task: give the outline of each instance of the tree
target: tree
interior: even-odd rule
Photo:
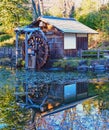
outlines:
[[[81,6],[80,7],[76,9],[76,17],[78,20],[81,16],[84,17],[90,13],[95,11],[98,10],[98,1],[96,0],[97,1],[91,0],[82,0]]]
[[[56,1],[52,1],[52,3],[47,12],[45,12],[53,16],[64,17],[72,17],[72,16],[74,9],[74,4],[73,0],[54,0]]]
[[[72,17],[74,12],[74,4],[73,0],[64,0],[64,10],[63,15],[64,13],[65,17]]]
[[[26,24],[30,21],[32,20],[32,14],[30,9],[28,0],[7,0],[9,1],[5,0],[2,0],[0,3],[0,21],[1,25],[5,31],[6,30],[7,32],[11,32],[12,33],[14,28],[18,26],[21,26]]]
[[[93,0],[87,0],[89,1],[84,0],[83,1],[80,8],[77,9],[75,13],[75,17],[81,22],[90,27],[96,30],[100,30],[104,32],[109,33],[109,21],[108,17],[109,13],[109,7],[108,3],[107,5],[104,5],[100,6],[97,0],[95,3]]]
[[[91,10],[88,14],[87,11],[85,14],[84,10],[81,10],[81,15],[78,11],[76,15],[78,20],[88,26],[96,30],[99,30],[108,34],[109,32],[109,21],[108,17],[109,13],[109,5],[107,4],[108,5],[104,5],[99,8],[99,10],[96,10],[96,9],[92,11]],[[81,8],[83,8],[82,6]]]
[[[47,12],[49,14],[53,16],[62,17],[62,13],[63,5],[63,0],[58,0],[60,1],[54,0],[56,1],[52,1],[52,4],[49,8]]]

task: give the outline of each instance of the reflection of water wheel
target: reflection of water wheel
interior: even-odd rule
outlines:
[[[43,34],[40,33],[42,32],[35,32],[35,34],[34,32],[28,40],[28,44],[30,48],[31,46],[32,50],[36,56],[36,67],[38,70],[42,67],[44,67],[42,66],[46,63],[48,56],[48,46],[47,41],[43,35]],[[24,54],[25,56],[25,53]]]

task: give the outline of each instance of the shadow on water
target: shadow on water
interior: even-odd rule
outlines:
[[[108,123],[109,111],[108,112],[109,106],[109,98],[108,94],[109,90],[109,83],[107,78],[99,78],[99,82],[96,77],[89,79],[84,75],[85,78],[77,79],[75,74],[69,73],[46,73],[40,72],[34,73],[31,71],[26,72],[22,71],[18,72],[10,72],[8,69],[8,72],[1,70],[0,79],[5,80],[4,82],[0,83],[1,88],[0,89],[0,112],[2,113],[0,116],[0,124],[4,123],[7,124],[6,130],[10,129],[21,130],[39,130],[46,129],[44,130],[52,129],[50,130],[59,129],[63,129],[67,130],[71,129],[76,130],[80,128],[81,130],[90,128],[93,129],[109,129]],[[105,120],[105,125],[104,123]]]

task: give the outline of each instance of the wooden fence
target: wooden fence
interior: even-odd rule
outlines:
[[[109,57],[109,50],[80,50],[78,51],[78,55],[81,59],[84,58],[89,58],[94,57],[98,59],[100,59],[102,57],[107,57],[105,56]]]
[[[0,58],[8,57],[11,58],[16,56],[16,48],[14,47],[0,47]],[[21,52],[21,47],[19,50],[19,55],[21,56],[22,55]]]
[[[107,56],[105,55],[109,56],[109,50],[79,50],[78,53],[78,57],[82,58],[87,57],[95,57],[99,59],[101,55],[102,56]],[[0,47],[0,58],[3,57],[11,57],[9,58],[16,56],[16,48],[14,47]],[[19,51],[18,50],[19,56],[22,56],[22,51],[21,50],[23,49],[20,48],[18,49]]]

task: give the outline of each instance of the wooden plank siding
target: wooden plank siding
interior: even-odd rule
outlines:
[[[67,33],[67,35],[62,32],[59,30],[53,27],[52,29],[51,27],[51,30],[47,32],[45,32],[46,37],[47,37],[49,48],[49,58],[52,59],[60,59],[66,57],[76,57],[77,55],[77,51],[82,49],[83,50],[87,50],[88,48],[88,34],[75,34]],[[68,42],[72,42],[71,45],[72,43],[71,47],[72,47],[71,49],[67,48],[69,49],[64,49],[64,43],[66,40],[65,38],[67,37]],[[69,39],[68,41],[68,37],[70,38],[74,38],[75,36],[76,40],[76,48],[73,44],[75,44],[75,40],[74,43],[73,42],[73,40]],[[75,47],[74,49],[72,48]]]
[[[51,34],[53,35],[46,34],[47,39],[48,41],[49,47],[49,51],[50,59],[60,59],[64,57],[64,44],[63,46],[64,40],[64,35],[62,33],[58,33],[58,35],[56,34]]]
[[[49,16],[42,16],[44,17],[39,17],[37,20],[30,24],[30,27],[35,28],[40,27],[42,31],[43,31],[47,38],[49,47],[49,58],[52,59],[61,59],[65,57],[73,57],[77,56],[78,49],[79,50],[87,50],[88,48],[88,34],[96,34],[98,33],[94,30],[86,26],[72,18],[61,18]]]
[[[67,57],[73,57],[77,56],[77,50],[75,49],[67,49],[69,50],[64,50],[64,56]]]
[[[76,57],[77,55],[78,50],[88,50],[88,34],[82,35],[84,34],[78,34],[80,35],[76,34],[76,49],[70,49],[64,50],[64,56],[69,57]]]
[[[60,32],[57,33],[59,34],[54,34],[54,32],[50,34],[46,34],[46,36],[48,40],[49,47],[49,51],[50,59],[60,59],[66,57],[76,57],[77,55],[77,51],[81,49],[83,50],[87,50],[88,48],[88,34],[87,37],[77,37],[77,34],[76,37],[76,49],[64,49],[64,34]],[[73,44],[72,42],[71,44]]]
[[[81,35],[81,36],[76,35],[76,43],[77,47],[76,45],[77,50],[88,50],[88,35],[85,37]]]

